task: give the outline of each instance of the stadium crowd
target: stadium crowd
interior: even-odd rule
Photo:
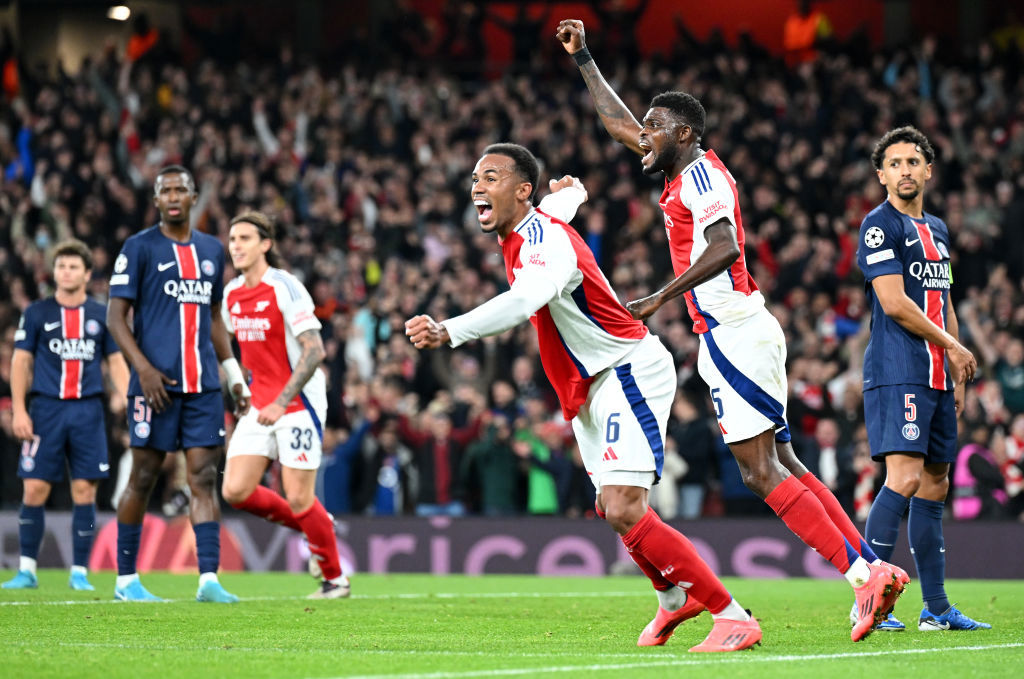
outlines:
[[[338,513],[593,514],[593,490],[539,363],[534,333],[527,327],[453,351],[416,352],[404,336],[403,322],[419,312],[445,319],[474,307],[508,286],[494,237],[481,234],[468,193],[471,168],[484,145],[507,140],[528,146],[546,165],[545,176],[578,175],[591,195],[574,220],[623,300],[639,298],[669,280],[671,269],[657,200],[663,186],[640,172],[639,161],[605,135],[579,79],[546,24],[524,16],[516,36],[515,62],[498,76],[486,62],[479,26],[490,17],[469,12],[437,26],[398,17],[386,49],[354,40],[317,62],[284,47],[270,58],[244,57],[201,41],[205,55],[186,64],[166,36],[136,42],[128,54],[108,46],[72,73],[22,63],[14,86],[6,79],[0,115],[0,426],[0,503],[13,508],[21,494],[15,473],[20,446],[11,435],[8,379],[13,335],[21,309],[52,290],[48,251],[71,235],[88,243],[96,261],[90,293],[104,301],[113,258],[128,235],[157,220],[150,195],[156,171],[178,162],[193,170],[200,192],[196,226],[225,240],[230,217],[250,208],[272,213],[282,227],[281,255],[315,298],[327,353],[329,410],[319,491],[328,510]],[[863,37],[823,47],[813,59],[789,65],[746,38],[729,47],[716,35],[699,42],[678,19],[675,51],[640,59],[635,35],[598,28],[589,43],[625,102],[638,117],[656,92],[679,88],[700,97],[709,113],[704,148],[714,148],[736,175],[745,220],[747,261],[788,336],[789,416],[799,456],[861,520],[881,479],[867,452],[859,368],[868,332],[863,283],[854,258],[863,215],[885,198],[868,159],[877,137],[894,126],[913,123],[928,135],[938,154],[926,208],[946,220],[954,237],[954,293],[964,342],[978,356],[981,376],[968,388],[961,428],[963,452],[953,475],[952,512],[959,518],[1022,516],[1024,505],[1024,285],[1024,45],[985,41],[958,55],[927,36],[908,49],[873,51]],[[680,387],[670,426],[665,473],[652,501],[664,517],[762,513],[766,506],[745,488],[721,438],[696,367],[697,342],[682,304],[663,309],[648,322],[675,355]],[[126,448],[121,415],[110,413],[112,461]],[[958,513],[955,500],[970,496],[983,501]],[[7,38],[3,62],[13,54]]]

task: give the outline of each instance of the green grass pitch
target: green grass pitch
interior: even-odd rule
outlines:
[[[900,633],[875,633],[861,643],[851,643],[847,618],[853,597],[845,581],[725,579],[730,591],[761,620],[764,643],[750,651],[722,654],[689,654],[686,649],[702,640],[712,624],[708,613],[682,625],[664,648],[637,648],[636,638],[655,610],[656,600],[646,580],[639,577],[571,578],[496,576],[358,575],[352,578],[353,595],[349,600],[306,601],[316,582],[297,574],[223,574],[221,582],[244,600],[236,605],[198,604],[194,599],[197,577],[152,572],[142,579],[151,591],[172,601],[155,604],[114,603],[112,573],[91,573],[96,593],[69,591],[66,571],[41,571],[39,590],[0,591],[0,675],[7,677],[55,678],[218,677],[326,679],[332,677],[431,679],[471,677],[661,677],[695,675],[739,677],[956,677],[1020,677],[1024,663],[1024,581],[951,581],[946,588],[965,612],[994,626],[990,631],[921,633],[915,630],[921,600],[913,582],[895,610],[910,629]]]

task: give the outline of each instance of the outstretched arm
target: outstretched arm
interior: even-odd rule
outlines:
[[[713,278],[730,267],[740,255],[735,229],[729,219],[721,219],[707,227],[704,231],[708,246],[688,270],[656,292],[646,297],[626,303],[626,307],[636,319],[643,320],[650,316],[666,302]]]
[[[639,134],[642,127],[607,82],[586,49],[583,21],[568,19],[560,22],[556,35],[566,51],[577,61],[581,73],[594,101],[595,108],[605,128],[614,139],[642,156],[644,152],[639,148]]]
[[[510,290],[497,296],[463,315],[439,323],[428,315],[419,315],[406,321],[406,334],[417,349],[436,348],[448,343],[455,347],[471,340],[502,333],[525,321],[554,298],[558,293],[557,287],[550,281],[537,277],[519,277]]]

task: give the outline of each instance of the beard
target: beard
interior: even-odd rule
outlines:
[[[920,193],[920,188],[916,184],[912,187],[906,188],[897,188],[897,196],[904,201],[911,201],[917,198]]]

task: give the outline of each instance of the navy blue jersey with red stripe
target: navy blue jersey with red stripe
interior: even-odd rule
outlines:
[[[106,306],[90,299],[79,307],[64,307],[51,297],[33,303],[24,312],[15,335],[15,348],[28,351],[34,355],[32,393],[60,399],[77,399],[101,395],[104,391],[104,382],[100,363],[102,358],[119,350],[106,328]]]
[[[905,329],[884,312],[871,284],[874,279],[883,275],[901,275],[906,294],[934,324],[946,330],[949,305],[949,292],[952,280],[949,251],[950,243],[948,228],[941,219],[926,213],[921,220],[907,216],[885,201],[866,216],[861,226],[857,257],[859,266],[865,277],[867,298],[872,311],[870,339],[865,354],[863,373],[865,390],[883,386],[901,384],[918,384],[941,390],[951,390],[953,386],[949,372],[944,349]]]
[[[164,387],[170,392],[195,393],[220,390],[218,363],[211,337],[211,305],[221,303],[223,292],[224,251],[219,240],[209,235],[193,230],[189,242],[182,243],[166,237],[156,225],[127,238],[115,263],[110,282],[110,296],[132,300],[134,311],[134,336],[142,352],[155,368],[178,383]],[[137,373],[132,369],[128,395],[142,395]]]

